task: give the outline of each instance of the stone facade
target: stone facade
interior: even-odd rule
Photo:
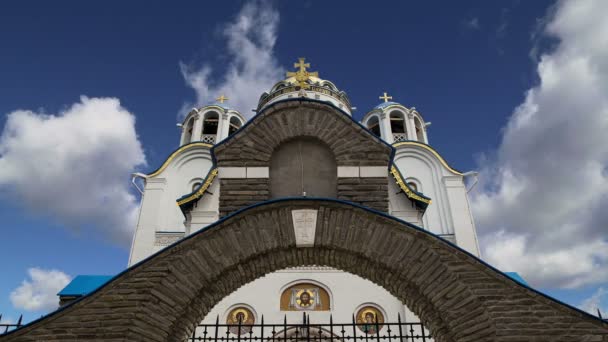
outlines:
[[[220,193],[220,217],[247,206],[267,200],[271,198],[268,178],[262,179],[248,179],[246,169],[254,167],[261,168],[270,168],[274,152],[286,143],[298,139],[314,139],[327,146],[335,158],[337,185],[337,198],[354,202],[388,213],[388,171],[388,167],[393,149],[355,122],[347,115],[329,105],[317,102],[301,100],[274,104],[252,119],[250,123],[235,135],[213,148],[217,165],[220,169],[219,177],[222,178],[222,170],[231,170],[236,174],[242,169],[242,179],[230,174],[229,180],[225,177],[221,180]],[[317,175],[314,167],[307,170],[313,175],[305,175],[310,179],[316,179],[321,188],[328,179]],[[337,169],[357,167],[356,176],[343,177]],[[286,182],[300,183],[298,179],[288,179],[284,181],[283,187],[289,186]],[[309,192],[307,196],[316,197],[319,195]],[[300,192],[292,196],[303,196]],[[372,174],[366,177],[365,172]],[[290,161],[297,161],[296,157]]]
[[[292,199],[268,203],[242,211],[202,230],[165,249],[124,272],[96,291],[50,315],[2,337],[3,341],[184,341],[199,321],[223,298],[245,284],[273,271],[301,265],[317,265],[330,266],[364,277],[383,287],[413,310],[431,331],[437,341],[587,341],[608,342],[608,323],[551,299],[514,281],[463,250],[435,236],[406,223],[361,207],[332,200]],[[292,218],[292,210],[313,209],[318,211],[314,244],[310,247],[297,248]]]
[[[221,180],[220,187],[220,217],[224,217],[230,213],[248,206],[268,200],[270,192],[269,187],[269,178],[235,178],[226,178]]]
[[[388,212],[388,185],[389,179],[386,177],[362,177],[358,178],[352,177],[346,178],[338,178],[338,199],[356,203],[377,210],[384,212]]]
[[[299,101],[292,101],[273,104],[255,117],[235,135],[213,148],[218,166],[268,166],[274,149],[284,142],[297,137],[315,137],[328,145],[333,152],[336,159],[337,165],[360,166],[383,166],[389,164],[392,151],[391,147],[383,142],[357,123],[348,115],[327,104],[303,100]]]

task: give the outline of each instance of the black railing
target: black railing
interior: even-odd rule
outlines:
[[[382,322],[356,323],[354,316],[351,323],[334,323],[331,315],[328,324],[311,323],[309,318],[304,312],[302,322],[295,324],[287,322],[287,317],[285,316],[282,324],[269,324],[264,322],[264,316],[261,317],[260,323],[250,324],[245,324],[239,321],[238,324],[220,324],[218,316],[215,324],[199,324],[188,341],[217,342],[289,342],[293,341],[320,342],[404,342],[418,341],[427,342],[433,341],[431,334],[421,323],[414,323],[402,322],[399,314],[396,323]]]
[[[0,335],[4,334],[8,332],[18,328],[22,326],[22,322],[23,316],[21,315],[16,323],[2,323],[2,316],[0,313]]]

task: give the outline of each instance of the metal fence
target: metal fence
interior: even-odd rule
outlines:
[[[220,324],[218,316],[215,324],[199,324],[188,341],[217,342],[287,342],[291,341],[322,342],[406,342],[417,341],[428,342],[433,341],[431,334],[420,322],[414,323],[402,322],[399,315],[397,322],[390,323],[386,322],[358,323],[353,319],[351,323],[334,323],[331,315],[328,324],[311,323],[305,312],[301,323],[288,323],[286,315],[282,324],[266,324],[262,315],[260,323],[250,324]]]
[[[22,322],[23,316],[21,315],[16,323],[2,323],[2,316],[0,313],[0,335],[4,334],[8,332],[18,328],[22,326]]]

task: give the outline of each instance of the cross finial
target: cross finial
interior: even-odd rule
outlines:
[[[387,100],[392,100],[392,96],[388,96],[386,91],[385,93],[384,91],[384,95],[379,97],[379,99],[385,100],[384,101],[385,103],[389,101]]]
[[[226,101],[230,99],[224,96],[225,95],[220,95],[217,99],[216,97],[216,101],[217,101],[223,104]]]
[[[298,63],[294,63],[294,67],[300,69],[294,72],[287,72],[287,77],[295,77],[296,81],[297,81],[299,86],[304,89],[309,88],[309,84],[305,82],[311,77],[318,77],[318,72],[311,72],[307,71],[307,68],[310,68],[310,63],[305,63],[305,58],[300,57]]]
[[[310,67],[310,63],[305,63],[305,59],[304,57],[300,57],[298,63],[294,63],[294,67],[297,68],[299,68],[299,72],[306,72],[306,68],[308,68]]]

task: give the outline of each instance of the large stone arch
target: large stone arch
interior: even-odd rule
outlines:
[[[217,302],[241,286],[263,275],[282,268],[299,265],[328,265],[362,276],[382,286],[406,303],[430,329],[438,341],[608,341],[608,324],[553,300],[519,284],[457,247],[414,226],[369,209],[341,201],[320,199],[286,199],[263,203],[238,212],[161,251],[122,273],[97,291],[50,315],[5,336],[5,341],[31,341],[38,340],[71,341],[79,340],[182,341],[190,334],[195,326]],[[291,212],[298,209],[318,209],[314,247],[297,247]]]

